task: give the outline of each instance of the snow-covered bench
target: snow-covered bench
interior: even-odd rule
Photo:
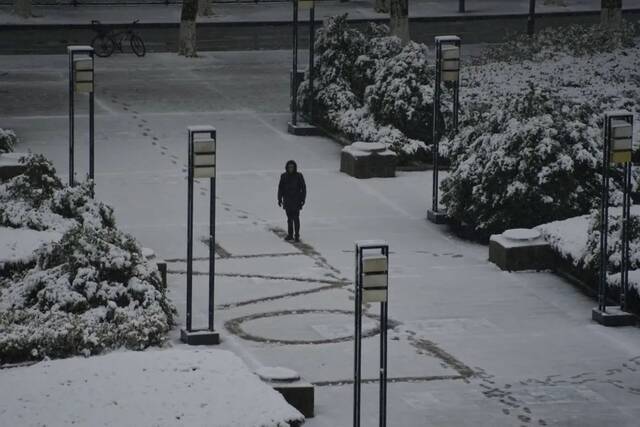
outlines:
[[[395,177],[396,163],[397,155],[386,147],[386,145],[381,143],[361,142],[356,142],[351,145],[344,148],[341,154],[341,172],[360,179],[378,177]]]

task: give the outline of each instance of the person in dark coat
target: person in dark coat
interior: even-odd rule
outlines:
[[[303,175],[297,171],[297,165],[295,161],[289,160],[286,164],[286,172],[281,175],[278,190],[278,205],[284,208],[287,216],[288,232],[286,239],[288,241],[294,240],[298,242],[300,238],[300,212],[305,203],[307,191],[305,181]]]

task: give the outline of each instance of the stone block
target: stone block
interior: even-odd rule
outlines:
[[[447,223],[449,218],[448,218],[447,214],[441,211],[434,211],[430,208],[427,212],[427,219],[431,222],[435,224],[443,224]]]
[[[188,331],[182,328],[181,333],[181,341],[189,345],[217,345],[220,341],[218,332],[213,331],[205,330],[196,330]]]
[[[298,373],[290,369],[279,367],[262,367],[256,371],[256,374],[266,383],[281,394],[290,405],[294,407],[307,418],[312,418],[314,415],[314,386],[300,378]]]
[[[607,306],[604,312],[597,307],[592,309],[592,320],[593,320],[601,325],[609,327],[630,326],[635,326],[637,322],[636,316],[630,313],[623,311],[617,306]]]
[[[299,136],[317,136],[322,135],[321,129],[309,123],[304,121],[298,120],[294,126],[291,122],[288,122],[288,133]]]
[[[535,230],[522,229],[506,230],[503,234],[491,236],[489,246],[489,261],[494,263],[503,270],[511,271],[534,270],[545,270],[553,267],[553,255],[549,244],[541,237],[539,232]]]
[[[395,177],[395,173],[397,160],[397,155],[386,147],[386,145],[379,143],[356,142],[351,145],[344,148],[341,154],[341,164],[340,171],[356,178],[362,179],[378,177]]]

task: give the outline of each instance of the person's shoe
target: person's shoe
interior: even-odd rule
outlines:
[[[293,241],[294,239],[291,235],[287,235],[285,238],[285,241]]]
[[[298,235],[299,236],[295,236],[294,241],[296,242],[300,242],[300,236]]]

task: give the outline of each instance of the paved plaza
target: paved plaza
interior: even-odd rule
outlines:
[[[305,423],[312,427],[350,426],[352,409],[354,240],[387,239],[391,248],[389,314],[393,329],[389,331],[389,426],[578,426],[637,426],[640,415],[640,344],[638,328],[604,328],[589,320],[595,302],[550,272],[506,273],[487,261],[488,247],[458,239],[444,227],[424,221],[431,190],[431,172],[401,172],[393,179],[356,180],[339,172],[340,145],[325,137],[296,137],[286,133],[290,59],[288,51],[207,53],[190,60],[168,53],[137,58],[126,54],[96,61],[96,196],[114,207],[118,224],[168,262],[170,295],[180,310],[179,323],[184,322],[186,265],[187,125],[212,124],[218,132],[216,327],[222,334],[222,347],[238,354],[250,367],[275,366],[291,367],[316,386],[316,416]],[[40,152],[53,161],[61,177],[67,177],[67,57],[62,55],[3,56],[0,77],[1,106],[0,127],[15,129],[21,140],[16,151]],[[278,179],[288,159],[295,159],[305,176],[309,195],[302,214],[302,242],[294,245],[284,241],[285,218],[275,199]],[[209,183],[196,184],[195,307],[194,327],[206,325],[207,244]],[[377,425],[378,307],[373,305],[366,308],[363,377],[363,426]],[[88,167],[86,99],[78,96],[77,177],[82,180]],[[180,324],[175,330],[173,344],[180,345],[178,335]]]

